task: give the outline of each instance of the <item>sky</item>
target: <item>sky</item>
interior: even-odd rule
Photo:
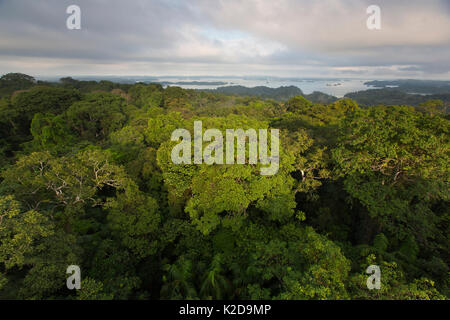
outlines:
[[[186,76],[252,76],[307,77],[334,77],[387,79],[400,78],[435,79],[450,79],[450,0],[237,0],[38,0],[0,0],[0,73],[21,72],[35,76],[99,75]],[[81,30],[69,30],[65,24],[69,16],[65,11],[69,5],[78,5],[81,10]],[[366,23],[370,15],[366,12],[368,5],[378,5],[381,10],[381,30],[368,30]]]

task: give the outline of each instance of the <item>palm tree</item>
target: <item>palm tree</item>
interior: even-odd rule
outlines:
[[[206,272],[203,278],[202,285],[200,291],[201,298],[224,299],[224,295],[230,291],[230,284],[227,278],[223,274],[224,271],[222,267],[223,259],[221,254],[216,254],[213,259],[210,268]]]
[[[161,290],[161,297],[169,299],[193,299],[197,297],[197,294],[191,279],[192,275],[192,262],[182,257],[177,260],[175,264],[164,264],[163,269],[166,273],[163,277],[163,281],[164,283]]]

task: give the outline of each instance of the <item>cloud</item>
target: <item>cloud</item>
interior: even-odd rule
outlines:
[[[185,1],[179,0],[132,0],[128,1],[48,0],[37,1],[3,0],[0,4],[0,72],[19,71],[40,75],[87,74],[260,74],[304,76],[343,74],[365,77],[376,75],[391,77],[413,76],[422,77],[450,77],[450,6],[446,0],[430,0],[426,2],[417,0],[376,1],[381,8],[381,30],[371,31],[366,28],[366,8],[373,2],[364,0],[325,0],[317,1],[295,0],[232,0],[222,1],[200,0]],[[67,30],[66,25],[66,7],[75,3],[82,8],[82,30]]]

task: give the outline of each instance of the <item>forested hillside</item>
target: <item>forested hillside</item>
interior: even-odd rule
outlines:
[[[417,107],[428,104],[431,101],[437,101],[440,110],[445,113],[450,113],[450,90],[446,93],[424,95],[420,94],[416,94],[406,93],[395,88],[385,88],[383,89],[370,89],[346,94],[345,97],[354,100],[362,106],[385,105],[409,105]]]
[[[303,96],[309,100],[313,102],[322,103],[331,103],[337,100],[337,98],[333,96],[320,92],[316,91],[306,96],[302,91],[302,90],[295,86],[284,86],[277,88],[272,88],[264,86],[259,86],[251,88],[237,85],[235,86],[222,86],[215,89],[207,89],[202,91],[215,93],[219,93],[231,95],[254,97],[258,97],[262,99],[272,99],[280,101],[285,101],[297,96]]]
[[[442,101],[424,101],[417,109],[400,100],[397,106],[378,106],[361,108],[349,97],[320,105],[298,95],[285,102],[255,97],[243,97],[150,84],[120,84],[107,81],[80,81],[65,77],[58,83],[41,82],[23,74],[9,74],[0,78],[0,299],[446,299],[450,298],[449,239],[449,150],[449,122],[442,110]],[[254,128],[280,129],[280,169],[274,176],[263,176],[256,165],[174,164],[171,160],[171,133],[178,128],[192,129],[195,120],[203,121],[203,129]],[[67,290],[65,269],[70,265],[80,265],[82,280],[81,290]],[[366,267],[377,264],[381,270],[381,290],[368,290]]]

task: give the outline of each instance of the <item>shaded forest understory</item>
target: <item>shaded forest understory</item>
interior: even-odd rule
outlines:
[[[284,101],[184,89],[153,84],[122,84],[105,81],[79,81],[65,77],[57,83],[41,82],[22,74],[6,74],[0,80],[0,299],[448,299],[450,295],[449,250],[449,116],[442,101],[433,98],[413,108],[405,101],[396,106],[359,107],[355,101],[347,98],[324,104],[313,103],[300,95]],[[280,130],[280,170],[275,176],[262,176],[257,165],[174,165],[170,157],[172,148],[171,133],[178,128],[192,129],[195,120],[203,121],[203,129],[254,128],[276,128]],[[70,265],[81,266],[82,290],[67,290],[65,269]],[[381,290],[368,290],[366,268],[374,264],[381,268]]]

